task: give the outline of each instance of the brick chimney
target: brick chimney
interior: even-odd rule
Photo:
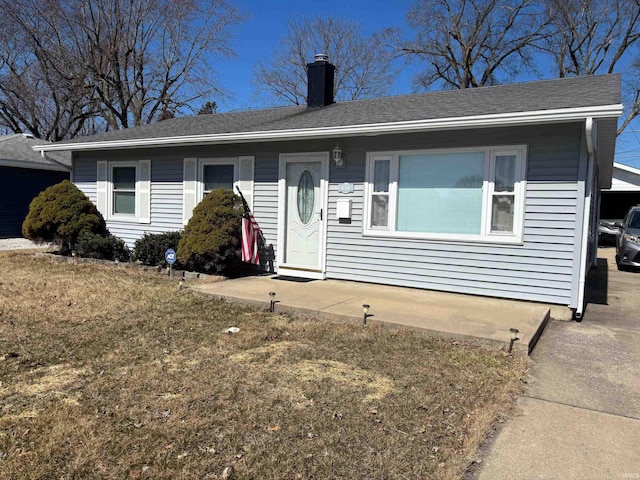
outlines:
[[[335,66],[328,62],[328,55],[324,54],[316,54],[314,58],[314,63],[307,63],[308,83],[308,88],[307,103],[308,107],[322,107],[334,103],[334,98],[333,94],[334,88],[334,78]]]

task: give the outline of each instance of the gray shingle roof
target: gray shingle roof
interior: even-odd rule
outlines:
[[[47,153],[44,158],[40,153],[34,151],[32,147],[38,145],[51,144],[49,142],[20,134],[0,136],[0,165],[5,164],[10,164],[14,166],[22,165],[27,168],[46,169],[62,169],[66,166],[69,170],[71,166],[71,157],[70,153],[64,152]]]
[[[81,137],[62,143],[66,144],[158,138],[230,133],[308,129],[356,125],[379,124],[410,121],[549,110],[621,104],[621,82],[619,73],[599,76],[577,77],[459,90],[444,91],[342,102],[319,108],[296,106],[177,118],[139,127],[86,137]]]

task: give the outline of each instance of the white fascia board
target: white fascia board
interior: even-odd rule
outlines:
[[[443,130],[487,127],[525,125],[577,121],[589,118],[604,118],[619,117],[623,110],[622,104],[611,105],[509,113],[397,122],[298,129],[243,132],[138,139],[62,144],[40,145],[32,147],[35,151],[43,152],[56,151],[78,151],[185,145],[237,143],[250,143],[268,141],[306,140],[309,139],[345,137],[349,136],[420,132],[432,130]]]
[[[20,168],[31,169],[45,170],[50,171],[70,172],[72,168],[56,164],[48,164],[33,162],[20,161],[4,159],[0,159],[0,166]]]
[[[614,162],[613,166],[615,169],[619,169],[636,175],[640,175],[640,169],[635,168],[621,163],[615,162]]]

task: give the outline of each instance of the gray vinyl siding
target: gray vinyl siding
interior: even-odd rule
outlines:
[[[347,165],[340,170],[331,162],[329,184],[326,266],[326,278],[360,281],[561,304],[575,307],[575,282],[578,274],[575,266],[576,232],[581,230],[582,216],[576,213],[579,206],[579,178],[582,123],[438,132],[339,139]],[[481,243],[463,243],[363,236],[363,187],[367,152],[521,144],[528,147],[523,245],[505,245]],[[324,152],[334,149],[336,139],[199,147],[190,147],[121,151],[108,154],[104,152],[84,152],[76,155],[74,177],[78,186],[95,202],[96,160],[152,159],[151,225],[117,222],[108,222],[110,230],[130,244],[143,233],[182,229],[182,158],[251,155],[255,157],[253,210],[267,243],[277,250],[279,153]],[[340,198],[352,198],[352,223],[340,223],[335,217],[336,201]],[[343,181],[354,185],[353,194],[340,194],[338,188]]]
[[[342,148],[348,153],[347,166],[344,170],[332,168],[330,189],[326,276],[330,278],[390,284],[394,285],[570,305],[572,298],[572,282],[574,278],[574,243],[579,221],[576,214],[581,124],[568,124],[547,127],[449,132],[438,135],[423,135],[417,143],[415,136],[406,136],[382,145],[365,145],[358,141]],[[496,145],[527,144],[528,150],[523,245],[507,245],[367,237],[362,235],[363,209],[363,184],[362,179],[367,151],[383,151]],[[352,199],[352,224],[339,223],[335,218],[336,200],[341,197]],[[338,185],[343,182],[354,182],[355,194],[345,195],[338,193]],[[379,143],[372,139],[365,139],[364,143]]]
[[[253,209],[254,217],[259,225],[265,240],[265,245],[272,256],[271,259],[276,266],[277,250],[278,212],[278,177],[279,159],[277,154],[270,155],[259,155],[255,157],[254,172],[254,196]]]
[[[131,247],[138,238],[147,233],[160,233],[182,229],[182,184],[183,166],[181,158],[163,157],[158,158],[138,156],[137,159],[152,159],[151,166],[151,224],[144,224],[133,222],[107,220],[107,227],[112,234],[121,238]],[[109,156],[100,156],[100,158],[90,159],[75,159],[74,164],[74,182],[93,202],[97,204],[96,181],[97,160],[110,160]],[[106,212],[101,213],[107,218]],[[127,160],[135,159],[132,157]]]

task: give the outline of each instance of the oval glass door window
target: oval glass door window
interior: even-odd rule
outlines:
[[[297,203],[299,218],[304,225],[308,224],[312,217],[314,204],[314,184],[312,175],[308,170],[304,170],[300,177],[297,194]]]

